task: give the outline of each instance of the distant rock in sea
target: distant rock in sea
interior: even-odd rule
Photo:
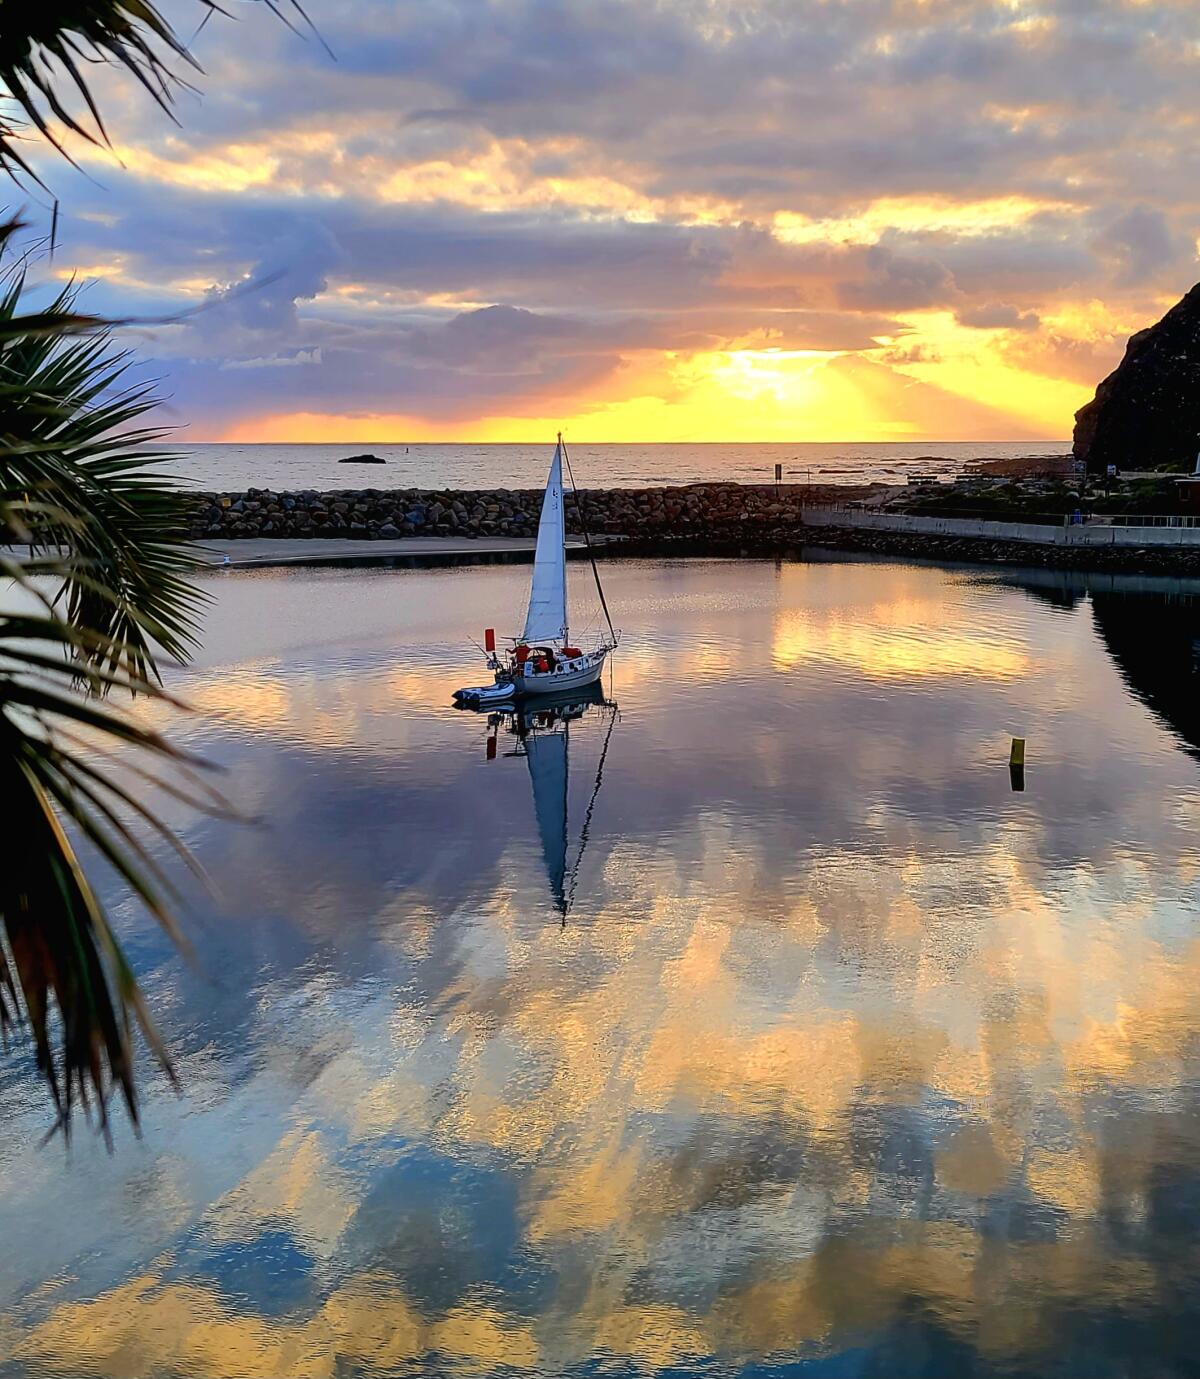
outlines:
[[[1200,286],[1196,285],[1154,325],[1131,336],[1121,364],[1099,384],[1094,399],[1077,412],[1072,453],[1093,472],[1101,472],[1110,464],[1122,469],[1191,468],[1200,445]]]
[[[383,458],[367,453],[343,458],[337,462],[341,464],[385,464],[386,462]]]

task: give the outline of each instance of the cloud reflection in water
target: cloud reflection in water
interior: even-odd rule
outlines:
[[[421,1372],[734,1371],[878,1374],[1119,1374],[1152,1355],[1159,1374],[1187,1372],[1183,1338],[1196,1316],[1197,1137],[1194,915],[1200,778],[1172,723],[1136,685],[1137,658],[1107,648],[1106,588],[1047,599],[1036,577],[822,561],[816,563],[616,563],[608,580],[627,632],[612,687],[621,705],[571,922],[559,928],[522,761],[485,759],[486,721],[443,708],[485,611],[517,605],[522,570],[334,571],[223,578],[204,662],[177,685],[202,712],[181,734],[228,765],[233,793],[270,817],[262,830],[197,823],[193,840],[225,901],[195,903],[201,970],[191,971],[138,926],[130,930],[140,968],[181,1066],[186,1097],[148,1097],[145,1143],[36,1152],[42,1109],[11,1063],[0,1088],[8,1124],[0,1223],[17,1261],[0,1322],[9,1373],[260,1375]],[[572,726],[570,808],[575,843],[606,724],[594,713]],[[1148,590],[1130,613],[1191,638],[1192,602]],[[1006,739],[1018,731],[1031,742],[1027,793],[1009,791]]]

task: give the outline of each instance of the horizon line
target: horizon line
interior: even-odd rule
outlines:
[[[776,441],[724,439],[720,440],[634,441],[576,440],[575,444],[613,446],[648,445],[728,445],[751,446],[864,445],[1006,445],[1073,444],[1073,437],[958,439],[943,437],[912,440],[788,440]],[[499,440],[495,441],[468,439],[431,440],[317,441],[276,440],[237,441],[223,440],[189,440],[182,438],[176,442],[165,440],[154,442],[162,446],[171,444],[251,446],[283,445],[299,447],[356,445],[377,446],[433,446],[456,445],[501,446],[549,444],[544,436],[522,440]]]

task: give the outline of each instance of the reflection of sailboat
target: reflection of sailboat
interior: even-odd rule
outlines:
[[[572,645],[568,625],[565,536],[565,516],[562,471],[564,460],[570,476],[570,463],[560,434],[550,469],[540,517],[528,606],[523,630],[510,651],[501,657],[496,651],[494,631],[486,633],[487,665],[494,675],[493,684],[459,689],[453,694],[456,701],[476,706],[512,702],[532,696],[558,696],[599,681],[606,656],[617,644],[586,527],[584,535],[609,636],[589,651]]]
[[[593,811],[600,788],[607,751],[617,716],[617,704],[606,700],[598,683],[568,697],[495,712],[489,715],[488,757],[494,759],[501,727],[517,741],[507,756],[524,756],[528,764],[538,830],[552,896],[564,923],[573,899],[575,884],[589,837]],[[568,813],[570,725],[583,717],[593,705],[608,712],[609,720],[597,766],[593,788],[580,833],[574,864],[568,867],[570,847]]]

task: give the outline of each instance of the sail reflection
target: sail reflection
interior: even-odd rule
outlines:
[[[529,771],[537,826],[553,903],[564,922],[574,897],[574,887],[587,845],[592,815],[601,786],[612,730],[618,718],[617,704],[607,698],[598,682],[556,698],[544,696],[488,714],[488,760],[496,760],[500,733],[508,745],[504,757],[525,757]],[[593,709],[608,721],[603,743],[595,768],[592,791],[578,838],[572,841],[569,815],[571,727]],[[576,852],[568,875],[568,855],[573,845]],[[473,711],[469,704],[459,704],[462,709]]]

